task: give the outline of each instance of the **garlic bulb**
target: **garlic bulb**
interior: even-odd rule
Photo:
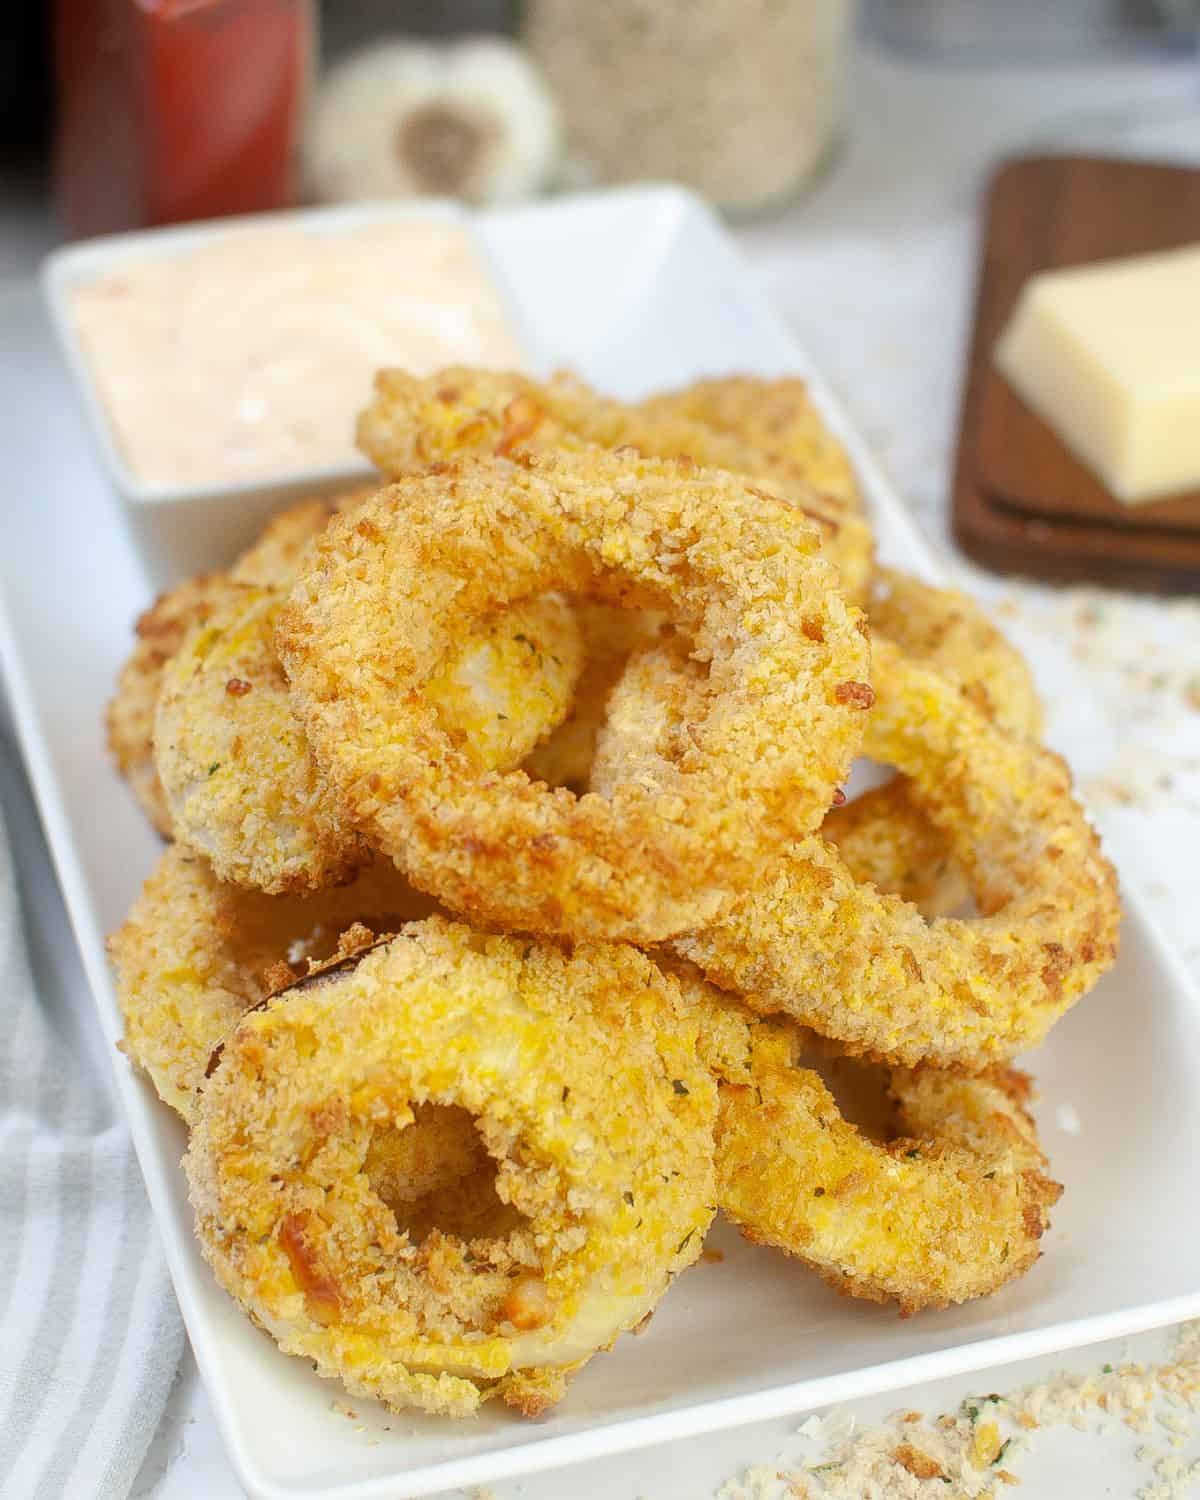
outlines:
[[[547,184],[558,161],[560,137],[557,108],[539,72],[518,45],[500,37],[480,36],[442,44],[397,39],[374,45],[333,66],[317,90],[305,150],[306,177],[313,195],[326,201],[416,195],[452,196],[474,203],[504,203],[529,197]]]

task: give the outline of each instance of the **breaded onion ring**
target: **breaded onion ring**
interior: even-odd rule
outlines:
[[[148,1074],[161,1098],[189,1122],[194,1118],[196,1094],[214,1049],[246,1010],[262,1001],[272,989],[270,973],[281,961],[323,957],[336,949],[339,934],[359,920],[379,930],[393,930],[404,922],[428,914],[433,903],[410,888],[386,859],[360,872],[353,883],[307,896],[272,896],[220,884],[206,861],[176,844],[165,851],[120,929],[108,941],[116,976],[116,989],[125,1024],[124,1051]]]
[[[820,828],[821,837],[835,844],[852,876],[914,903],[926,917],[948,914],[960,908],[969,894],[961,868],[953,858],[945,835],[930,822],[904,777],[898,777],[830,810]],[[703,678],[697,663],[688,660],[677,643],[665,638],[657,647],[644,648],[630,659],[610,694],[597,736],[589,783],[594,790],[609,796],[619,784],[632,779],[649,791],[660,785],[687,739],[690,725],[702,711]]]
[[[684,992],[699,1009],[709,1060],[721,1081],[717,1142],[718,1205],[751,1239],[787,1251],[845,1293],[868,1300],[899,1303],[905,1314],[987,1295],[1030,1269],[1061,1187],[1044,1174],[1045,1160],[1027,1104],[1030,1084],[1023,1074],[997,1066],[979,1077],[964,1077],[930,1068],[888,1071],[885,1084],[897,1109],[895,1137],[879,1141],[846,1119],[818,1070],[799,1064],[810,1050],[805,1032],[787,1023],[764,1022],[683,976]],[[838,1060],[832,1066],[862,1072],[862,1065]]]
[[[1005,730],[1018,736],[1039,737],[1043,726],[1043,711],[1029,667],[1021,653],[1010,643],[973,598],[957,590],[937,588],[913,576],[894,569],[880,568],[876,572],[866,606],[872,632],[889,637],[909,658],[933,668],[953,682],[965,698]]]
[[[938,589],[892,570],[880,570],[870,625],[890,627],[901,635],[905,651],[944,674],[967,699],[1015,734],[1037,734],[1042,712],[1027,665],[972,599],[955,591]],[[901,776],[829,811],[821,835],[838,846],[853,876],[914,903],[926,917],[948,915],[962,908],[970,894],[964,871],[953,856],[947,835],[928,820],[917,792]],[[602,728],[591,774],[593,790],[608,791],[636,768],[643,777],[659,758],[674,756],[691,720],[700,712],[700,674],[676,646],[660,643],[669,656],[651,657],[631,667],[625,681],[608,683],[603,707],[593,718],[593,729]]]
[[[276,591],[242,589],[191,632],[165,669],[155,722],[155,759],[177,839],[210,860],[219,879],[274,894],[312,890],[341,882],[372,857],[368,843],[342,815],[337,801],[311,759],[304,733],[292,710],[289,687],[274,646],[274,627],[284,596]]]
[[[782,482],[790,471],[826,498],[849,510],[862,510],[862,498],[847,451],[816,411],[804,381],[794,377],[767,379],[748,375],[699,380],[682,389],[653,396],[636,404],[638,415],[665,435],[659,441],[680,445],[672,451],[686,451],[686,429],[676,440],[667,436],[676,424],[698,423],[743,445],[748,455],[738,468],[772,475]]]
[[[230,584],[251,584],[263,587],[278,587],[289,582],[305,546],[327,523],[334,510],[350,509],[372,492],[361,488],[331,501],[305,501],[279,514],[270,521],[259,539],[237,560],[228,574],[186,580],[161,597],[135,622],[136,643],[118,678],[116,689],[106,713],[109,745],[121,771],[156,830],[166,838],[174,837],[171,817],[154,761],[153,728],[164,668],[181,646],[189,630],[202,622],[235,591]]]
[[[878,570],[869,601],[869,625],[898,644],[906,654],[946,675],[970,702],[1011,733],[1036,737],[1041,733],[1042,711],[1027,663],[972,598],[957,591],[937,588],[893,569]],[[962,908],[970,895],[965,872],[953,856],[948,836],[928,819],[917,794],[902,776],[869,792],[849,804],[832,809],[822,829],[823,836],[836,843],[853,876],[914,903],[925,917],[950,915]]]
[[[700,465],[747,475],[776,498],[798,507],[819,528],[826,558],[839,567],[844,593],[855,601],[864,595],[872,567],[873,541],[870,529],[846,502],[819,492],[796,459],[740,441],[734,433],[676,414],[669,419],[646,415],[644,408],[605,399],[570,376],[541,384],[519,374],[451,367],[423,380],[398,369],[378,373],[372,401],[359,417],[358,445],[385,473],[397,478],[468,456],[493,455],[512,457],[525,453],[630,448],[648,458],[687,458]]]
[[[167,839],[173,836],[171,817],[153,758],[153,724],[164,668],[178,650],[191,626],[205,619],[229,594],[229,584],[223,577],[200,577],[186,581],[160,596],[135,622],[136,644],[118,676],[115,692],[106,709],[107,742],[120,770],[155,829]]]
[[[978,1070],[1040,1043],[1054,1023],[1115,961],[1120,916],[1115,877],[1090,824],[1072,796],[1070,774],[1062,759],[1032,742],[1004,734],[946,678],[906,658],[890,641],[875,640],[875,700],[863,749],[907,774],[926,814],[949,837],[982,916],[974,921],[944,917],[927,924],[915,907],[855,879],[834,847],[818,836],[797,840],[733,909],[709,927],[677,939],[674,947],[720,986],[742,994],[756,1010],[785,1013],[848,1049],[906,1065],[929,1062]]]
[[[164,670],[154,733],[157,766],[177,838],[212,860],[218,878],[275,894],[317,889],[340,881],[371,858],[369,845],[344,816],[332,790],[312,760],[275,647],[275,624],[284,600],[280,592],[243,588],[193,630]],[[478,625],[435,672],[426,689],[445,730],[480,767],[507,769],[517,764],[567,713],[583,655],[572,609],[557,595],[521,601]]]
[[[532,931],[655,940],[697,924],[722,908],[772,844],[818,824],[859,743],[869,654],[859,615],[836,592],[833,571],[819,556],[817,534],[795,510],[769,503],[730,474],[596,451],[575,455],[540,455],[525,467],[487,459],[400,483],[324,533],[280,620],[276,638],[309,738],[352,819],[419,884],[456,910],[486,921]],[[666,612],[693,635],[710,674],[708,706],[662,795],[622,786],[611,799],[549,788],[520,772],[482,774],[446,733],[422,688],[450,643],[508,601],[551,589]]]
[[[204,1090],[185,1163],[202,1247],[220,1282],[287,1351],[313,1361],[318,1372],[389,1405],[462,1416],[494,1396],[537,1415],[562,1394],[568,1375],[651,1312],[675,1275],[697,1258],[714,1210],[713,1133],[717,1094],[675,984],[630,947],[581,946],[572,953],[507,937],[487,937],[435,918],[281,994],[238,1024]],[[506,1228],[468,1240],[435,1227],[417,1244],[374,1188],[366,1166],[376,1132],[403,1130],[419,1105],[466,1110],[496,1168],[495,1196],[517,1216]]]

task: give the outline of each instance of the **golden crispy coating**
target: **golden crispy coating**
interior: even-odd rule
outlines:
[[[908,781],[900,776],[848,803],[831,808],[820,828],[821,836],[836,846],[852,877],[913,902],[925,917],[944,915],[961,908],[969,893],[960,865],[954,859],[945,834],[928,820]],[[703,674],[698,664],[684,656],[679,643],[667,638],[634,654],[609,693],[591,768],[591,788],[610,796],[618,785],[631,780],[651,791],[659,785],[686,743],[692,724],[702,711]]]
[[[687,643],[666,628],[657,640],[632,654],[608,696],[606,717],[598,731],[589,785],[597,793],[610,798],[629,785],[638,786],[655,795],[668,784],[681,757],[687,754],[694,726],[705,715],[710,687],[706,665],[688,652]]]
[[[1035,1125],[1026,1107],[1029,1083],[1021,1073],[997,1067],[978,1077],[960,1077],[931,1068],[882,1070],[896,1109],[895,1130],[879,1140],[846,1119],[818,1070],[803,1065],[807,1034],[789,1023],[765,1022],[684,976],[684,992],[709,1020],[710,1062],[721,1080],[717,1149],[718,1205],[755,1242],[776,1246],[804,1262],[840,1290],[862,1299],[898,1302],[905,1314],[984,1296],[1030,1269],[1061,1187],[1046,1177]],[[833,1068],[858,1074],[850,1083],[871,1087],[864,1065],[838,1059]]]
[[[363,835],[344,819],[334,794],[312,761],[303,729],[293,713],[289,686],[275,649],[273,629],[285,596],[276,591],[244,588],[192,630],[165,670],[155,721],[155,759],[177,839],[211,860],[218,879],[274,894],[297,893],[339,883],[372,857]]]
[[[648,458],[687,458],[700,465],[749,476],[771,496],[798,507],[819,528],[826,558],[838,566],[845,595],[856,601],[865,593],[872,565],[873,541],[869,527],[844,500],[818,491],[794,456],[785,459],[779,449],[767,451],[739,439],[734,430],[710,425],[678,413],[667,416],[648,415],[646,409],[603,398],[572,377],[541,384],[518,374],[451,367],[423,380],[396,369],[378,373],[372,402],[359,417],[358,445],[385,473],[397,478],[464,457],[484,455],[515,457],[525,453],[629,448]]]
[[[522,375],[454,367],[422,380],[397,370],[379,373],[372,403],[360,416],[359,444],[386,472],[398,477],[467,455],[569,448],[591,443],[610,448],[630,446],[649,457],[689,457],[699,463],[757,475],[803,506],[820,529],[825,554],[841,568],[846,595],[856,599],[866,591],[873,548],[868,527],[846,512],[862,508],[847,457],[809,403],[802,382],[738,380],[705,383],[633,406],[602,398],[575,378],[561,375],[542,385]],[[528,763],[529,773],[555,787],[586,788],[598,730],[603,722],[607,697],[635,643],[629,613],[593,608],[583,624],[586,664],[571,716]],[[656,619],[636,633],[639,640],[654,635]]]
[[[135,647],[120,673],[106,717],[110,750],[154,827],[166,838],[174,837],[170,814],[154,762],[153,741],[154,719],[165,666],[181,646],[190,628],[202,622],[234,592],[231,583],[273,588],[289,582],[305,546],[326,524],[333,511],[348,509],[372,493],[361,488],[330,501],[303,502],[274,517],[256,543],[236,561],[229,574],[186,580],[158,599],[137,621]]]
[[[954,590],[936,588],[913,576],[888,568],[877,570],[866,607],[872,631],[888,637],[909,657],[934,668],[952,681],[972,704],[1009,733],[1037,738],[1042,732],[1043,712],[1027,662],[970,596]]]
[[[968,597],[874,565],[873,539],[849,457],[798,380],[730,376],[622,404],[575,380],[452,367],[425,379],[383,370],[358,427],[360,446],[395,483],[302,502],[279,514],[224,575],[183,583],[145,614],[107,715],[112,751],[169,847],[110,945],[129,1055],[192,1130],[185,1166],[202,1249],[219,1282],[284,1351],[388,1406],[463,1417],[493,1398],[535,1417],[560,1400],[574,1371],[648,1317],[676,1274],[695,1260],[718,1206],[753,1241],[781,1249],[846,1294],[918,1311],[988,1294],[1032,1267],[1060,1187],[1047,1176],[1023,1075],[1004,1066],[1094,984],[1117,954],[1116,884],[1059,759],[1036,744],[1042,713],[1027,665]],[[859,752],[896,767],[896,778],[847,804],[839,790]]]
[[[697,1054],[697,1034],[674,983],[630,947],[582,946],[569,955],[552,946],[481,934],[435,918],[285,991],[238,1024],[204,1090],[185,1163],[202,1246],[220,1281],[280,1343],[353,1391],[399,1406],[462,1416],[496,1395],[534,1415],[560,1395],[569,1374],[651,1312],[675,1274],[696,1259],[714,1211],[713,1135],[717,1089]],[[403,1130],[423,1104],[469,1113],[496,1171],[494,1191],[512,1226],[468,1240],[434,1226],[418,1244],[377,1192],[365,1167],[376,1132]]]
[[[819,823],[859,743],[869,662],[860,615],[841,600],[813,529],[795,510],[768,502],[727,473],[597,451],[535,457],[522,466],[486,459],[400,483],[324,533],[280,620],[276,639],[311,742],[353,820],[420,885],[460,912],[488,922],[534,931],[656,940],[709,918],[758,867],[769,846]],[[521,772],[483,775],[448,737],[421,688],[450,643],[508,601],[551,589],[666,612],[694,636],[696,655],[708,665],[708,713],[698,723],[669,783],[653,794],[625,785],[611,798],[547,788]]]
[[[231,589],[224,577],[200,577],[185,581],[161,596],[135,622],[135,646],[119,673],[114,695],[107,705],[106,720],[109,747],[130,787],[155,829],[168,839],[172,836],[171,817],[154,762],[152,737],[155,711],[166,664],[177,651],[191,626],[207,617],[228,595]]]
[[[1027,663],[968,595],[936,588],[893,569],[879,569],[869,603],[869,624],[908,654],[949,678],[972,703],[1010,733],[1035,737],[1041,733],[1042,712]],[[923,811],[918,792],[901,776],[843,807],[832,809],[821,832],[836,844],[853,876],[914,903],[925,917],[948,916],[961,908],[970,895],[965,872],[953,856],[950,839]]]
[[[307,896],[269,896],[219,883],[205,860],[176,844],[165,851],[121,927],[108,941],[125,1027],[125,1050],[149,1075],[160,1097],[190,1123],[195,1113],[196,1093],[214,1049],[247,1008],[260,1002],[271,990],[267,972],[282,961],[296,962],[335,951],[339,934],[359,919],[385,931],[430,911],[431,902],[411,889],[386,859],[360,872],[353,883]]]
[[[790,472],[828,499],[849,510],[862,510],[862,499],[849,456],[814,407],[804,382],[797,378],[765,379],[749,375],[700,380],[682,389],[653,396],[636,404],[642,418],[667,431],[676,423],[697,423],[740,442],[747,451],[747,459],[737,467],[775,476],[782,483]]]
[[[313,761],[275,646],[275,624],[284,600],[280,592],[243,588],[193,630],[164,670],[155,726],[156,763],[178,839],[210,858],[220,879],[277,894],[317,889],[342,880],[371,857],[368,843],[344,816],[334,792]],[[484,770],[515,766],[567,713],[583,655],[572,609],[558,595],[521,601],[480,624],[452,648],[426,688],[447,734]]]
[[[817,836],[798,840],[729,913],[707,928],[678,939],[674,947],[721,987],[743,994],[756,1010],[784,1012],[848,1048],[907,1065],[927,1062],[978,1070],[1041,1042],[1055,1020],[1095,984],[1116,958],[1119,909],[1115,877],[1095,833],[1072,796],[1070,774],[1060,758],[1030,741],[1005,735],[943,676],[908,659],[889,641],[875,640],[875,700],[863,748],[897,767],[911,779],[924,811],[950,838],[981,914],[975,921],[944,917],[927,924],[915,907],[856,880],[833,846]]]
[[[820,831],[823,838],[834,844],[852,877],[912,903],[927,920],[959,912],[970,895],[966,878],[953,854],[948,836],[929,820],[908,779],[900,776],[830,810]]]
[[[940,590],[892,570],[881,570],[869,624],[897,629],[907,653],[942,672],[972,703],[1014,734],[1037,734],[1042,713],[1026,663],[971,599],[954,591]],[[949,915],[963,906],[970,895],[965,873],[953,856],[948,836],[927,818],[916,790],[902,776],[848,804],[832,808],[822,828],[823,837],[837,844],[853,876],[914,903],[926,917]],[[599,721],[599,748],[591,773],[593,790],[607,791],[633,773],[645,778],[651,766],[676,754],[701,706],[702,675],[668,639],[659,644],[671,657],[652,657],[630,664],[623,682],[609,681]]]

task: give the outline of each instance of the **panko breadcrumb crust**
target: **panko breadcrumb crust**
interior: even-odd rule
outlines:
[[[1026,662],[970,599],[956,591],[937,589],[915,578],[885,568],[877,576],[869,625],[894,627],[906,654],[940,672],[973,704],[1010,733],[1033,736],[1040,730],[1041,709]],[[949,836],[929,818],[913,785],[900,775],[889,784],[872,789],[851,803],[833,807],[822,824],[821,836],[836,845],[852,874],[916,905],[925,917],[949,915],[963,907],[970,894],[964,871],[954,857]],[[589,785],[604,793],[629,777],[655,780],[676,754],[692,720],[702,711],[703,676],[672,641],[659,640],[656,651],[627,663],[609,686],[595,745]],[[656,643],[649,637],[638,644],[645,648]]]
[[[275,623],[285,597],[278,591],[244,588],[192,629],[165,668],[155,719],[155,759],[177,839],[209,858],[219,879],[273,894],[313,891],[342,882],[372,857],[369,844],[342,814],[338,800],[313,761],[302,726],[293,712],[290,689],[274,646]]]
[[[532,1415],[557,1399],[574,1369],[647,1317],[677,1273],[697,1259],[715,1207],[713,1143],[717,1089],[697,1053],[698,1033],[674,982],[628,946],[581,945],[572,951],[508,937],[487,937],[435,917],[367,950],[355,965],[300,983],[241,1020],[204,1089],[185,1162],[201,1244],[221,1283],[290,1352],[312,1360],[319,1372],[390,1405],[462,1416],[496,1395]],[[465,1242],[436,1230],[415,1245],[363,1170],[374,1132],[406,1126],[415,1105],[455,1106],[469,1112],[497,1168],[496,1193],[523,1217],[517,1228]]]
[[[697,423],[741,445],[749,456],[740,467],[784,479],[790,472],[835,504],[850,510],[863,509],[862,495],[847,451],[818,412],[804,381],[793,376],[771,379],[744,375],[696,381],[681,389],[652,396],[636,404],[642,419],[664,429],[673,423]]]
[[[125,1024],[124,1050],[150,1077],[160,1097],[190,1123],[194,1117],[198,1090],[213,1052],[242,1014],[270,994],[269,972],[283,962],[323,956],[335,950],[340,933],[358,921],[386,930],[429,913],[432,903],[407,885],[390,861],[383,860],[360,872],[353,883],[305,896],[272,896],[219,883],[207,861],[178,844],[165,850],[123,924],[108,941],[115,972],[117,996]]]
[[[164,669],[155,722],[156,763],[177,839],[210,858],[220,879],[272,893],[304,892],[338,883],[371,858],[371,847],[343,814],[339,800],[314,761],[275,647],[275,625],[284,601],[280,591],[242,588],[192,629]],[[452,647],[426,689],[446,731],[483,768],[507,769],[519,763],[567,714],[582,663],[582,643],[573,611],[559,595],[548,595],[519,602],[480,623]]]
[[[913,905],[927,920],[960,912],[969,897],[967,881],[944,832],[930,820],[906,777],[898,776],[831,810],[821,828],[821,837],[834,845],[850,874],[860,883],[868,883]]]
[[[281,512],[270,520],[252,546],[235,561],[228,574],[233,582],[265,589],[286,586],[293,577],[310,542],[323,531],[333,514],[353,509],[373,493],[375,485],[352,489],[329,500],[303,501]]]
[[[318,542],[278,624],[277,643],[312,745],[353,821],[419,884],[471,919],[537,932],[656,941],[717,913],[780,840],[819,825],[860,741],[870,655],[859,612],[842,600],[813,528],[789,507],[769,504],[733,476],[680,463],[595,452],[530,457],[527,467],[492,458],[403,481],[331,526]],[[451,642],[506,601],[552,590],[665,611],[694,636],[696,655],[709,666],[711,712],[696,725],[671,787],[654,796],[624,785],[610,798],[546,788],[520,772],[482,775],[447,737],[421,688]]]
[[[377,374],[372,401],[358,419],[358,446],[383,471],[395,479],[470,456],[514,457],[532,453],[626,449],[647,458],[685,458],[697,464],[738,474],[801,510],[818,527],[826,559],[838,566],[844,595],[857,602],[864,594],[871,571],[874,545],[871,530],[861,516],[857,490],[839,482],[832,491],[820,485],[842,468],[830,455],[841,449],[810,406],[811,441],[763,446],[739,438],[732,427],[711,424],[681,410],[691,399],[686,391],[638,407],[603,398],[572,376],[561,376],[544,384],[514,373],[450,367],[422,379],[396,369]],[[697,397],[696,405],[727,416],[718,385]],[[728,404],[752,405],[750,388]],[[773,383],[762,382],[764,393],[769,397]]]
[[[647,457],[687,457],[698,463],[756,476],[804,510],[820,531],[825,557],[839,566],[844,594],[855,600],[865,593],[874,553],[870,529],[854,514],[862,505],[845,452],[816,414],[801,381],[761,381],[746,377],[706,383],[631,406],[601,397],[573,376],[561,375],[545,384],[517,374],[451,367],[423,380],[401,371],[382,371],[359,425],[360,446],[389,474],[397,478],[465,457],[585,447],[632,448]],[[597,733],[604,720],[607,698],[632,648],[654,637],[659,618],[584,603],[580,609],[587,659],[571,716],[528,763],[529,773],[553,785],[586,790]],[[739,423],[755,440],[739,441]]]
[[[585,649],[580,624],[569,601],[554,593],[518,601],[481,620],[449,654],[425,685],[425,693],[437,710],[443,729],[481,769],[507,771],[521,764],[570,714],[583,666]]]
[[[970,597],[954,590],[940,589],[891,568],[876,571],[867,605],[870,628],[890,639],[909,656],[946,676],[966,698],[1007,732],[1037,738],[1042,728],[1042,707],[1027,663]],[[848,867],[860,882],[866,880],[913,903],[927,917],[952,915],[964,905],[970,893],[963,868],[954,858],[951,840],[927,815],[912,784],[902,777],[832,811],[821,832],[837,846]]]
[[[821,1075],[803,1060],[822,1049],[820,1041],[789,1022],[767,1021],[682,971],[683,992],[700,1017],[703,1050],[721,1085],[716,1154],[719,1208],[754,1242],[774,1246],[801,1260],[836,1288],[859,1299],[898,1303],[905,1315],[986,1295],[1030,1269],[1061,1187],[1044,1174],[1045,1160],[1028,1107],[1029,1080],[1017,1071],[997,1067],[976,1078],[929,1068],[887,1070],[887,1085],[897,1111],[892,1140],[876,1140],[846,1119]]]
[[[154,719],[165,667],[179,649],[189,631],[237,591],[240,584],[274,589],[290,581],[298,559],[312,537],[324,528],[335,509],[350,508],[371,492],[359,489],[334,501],[304,501],[274,517],[255,544],[236,561],[229,573],[186,580],[158,598],[135,622],[136,645],[120,672],[106,715],[109,745],[119,768],[156,830],[166,838],[174,837],[171,816],[154,761],[153,740]]]
[[[891,568],[878,568],[865,606],[872,631],[888,638],[908,656],[946,676],[972,704],[1004,730],[1014,735],[1039,738],[1043,728],[1043,710],[1028,663],[973,599],[959,591],[935,587],[918,578]]]
[[[854,878],[912,901],[927,918],[959,909],[968,894],[965,879],[948,846],[945,834],[929,821],[905,778],[899,776],[852,801],[832,808],[821,825],[820,837],[834,845]],[[678,642],[664,639],[633,654],[610,692],[591,767],[589,786],[603,795],[630,780],[650,790],[660,785],[687,740],[691,725],[703,712],[704,677],[697,664],[683,655]]]
[[[565,786],[577,792],[588,790],[597,737],[605,721],[609,697],[634,648],[653,642],[664,622],[657,612],[631,610],[587,601],[575,601],[574,610],[581,637],[582,665],[570,710],[562,723],[538,746],[523,765],[529,775],[552,786]]]
[[[164,669],[179,648],[192,625],[204,619],[229,595],[230,585],[224,577],[196,577],[159,596],[135,621],[135,646],[120,671],[105,717],[108,744],[118,767],[154,828],[165,838],[173,837],[171,816],[154,761],[152,730]]]
[[[874,565],[874,543],[848,457],[798,380],[728,376],[630,404],[602,398],[577,379],[451,368],[424,379],[383,370],[359,425],[360,447],[399,485],[299,503],[277,517],[225,575],[187,581],[147,610],[108,712],[110,746],[168,848],[110,946],[130,1056],[193,1131],[185,1163],[202,1247],[221,1283],[284,1350],[386,1405],[462,1417],[494,1397],[533,1417],[560,1399],[574,1370],[648,1316],[676,1273],[697,1258],[717,1205],[754,1241],[784,1250],[844,1293],[916,1311],[986,1295],[1031,1267],[1060,1189],[1045,1173],[1025,1077],[1002,1064],[1044,1034],[1115,958],[1119,913],[1115,881],[1058,758],[1036,745],[1042,715],[1028,666],[970,598]],[[838,790],[859,750],[898,767],[897,778],[845,806]],[[435,895],[481,930],[432,915]],[[567,938],[562,947],[495,928]],[[954,919],[969,895],[982,916]]]
[[[943,917],[927,923],[915,907],[856,880],[832,845],[815,836],[799,840],[769,867],[735,907],[710,927],[677,939],[674,947],[718,985],[741,994],[756,1011],[785,1013],[854,1052],[909,1066],[926,1062],[978,1071],[1041,1042],[1052,1025],[1116,960],[1120,911],[1115,875],[1101,851],[1099,838],[1072,795],[1070,772],[1061,758],[1031,741],[1004,734],[945,677],[907,658],[890,641],[874,640],[875,696],[863,749],[908,775],[927,815],[949,837],[982,916],[972,920]]]

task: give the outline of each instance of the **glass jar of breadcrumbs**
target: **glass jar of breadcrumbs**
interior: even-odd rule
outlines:
[[[843,65],[853,0],[570,0],[525,0],[525,40],[551,82],[564,116],[571,156],[585,177],[598,181],[677,180],[701,191],[731,216],[750,216],[790,197],[821,168],[835,141],[840,121]]]

